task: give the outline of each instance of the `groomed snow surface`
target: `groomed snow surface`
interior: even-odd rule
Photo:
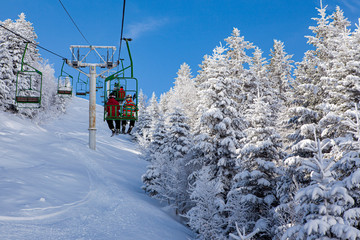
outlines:
[[[14,115],[0,112],[0,240],[54,240],[59,239],[74,240],[100,240],[104,239],[115,240],[180,240],[193,239],[193,234],[162,204],[146,195],[141,188],[141,176],[145,171],[148,163],[141,158],[137,145],[129,135],[121,135],[110,137],[110,131],[103,119],[101,106],[97,106],[97,151],[90,150],[88,146],[88,101],[74,96],[66,113],[59,118],[45,125],[39,126],[26,119],[22,119]]]

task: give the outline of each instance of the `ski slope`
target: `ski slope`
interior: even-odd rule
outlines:
[[[59,118],[45,125],[39,126],[26,119],[21,119],[15,115],[0,112],[0,240],[6,240],[53,240],[57,239],[96,240],[105,239],[118,240],[152,240],[184,240],[193,238],[191,231],[179,222],[177,218],[170,213],[165,206],[147,196],[141,188],[141,175],[145,172],[147,163],[140,158],[140,153],[129,135],[121,135],[110,138],[110,131],[102,118],[102,107],[97,105],[97,151],[90,150],[88,146],[88,101],[74,96],[72,101],[69,105],[66,113]]]

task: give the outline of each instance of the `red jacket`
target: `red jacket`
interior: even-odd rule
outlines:
[[[114,117],[118,117],[119,115],[120,106],[118,101],[117,101],[113,98],[109,98],[106,104],[106,110],[108,114],[108,116]]]
[[[124,89],[122,88],[121,87],[118,91],[117,96],[117,98],[123,100],[125,98],[125,94],[126,94]]]
[[[130,117],[135,117],[135,112],[138,111],[138,110],[135,104],[132,100],[133,99],[126,99],[125,103],[123,105],[123,116]]]

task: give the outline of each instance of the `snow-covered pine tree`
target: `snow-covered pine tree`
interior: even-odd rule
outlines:
[[[282,104],[286,103],[289,99],[288,93],[291,85],[292,80],[291,71],[293,67],[293,59],[291,61],[292,55],[288,55],[285,51],[284,47],[284,43],[278,40],[274,40],[273,49],[270,50],[270,63],[268,67],[268,71],[270,82],[271,80],[271,85],[275,91],[274,97],[276,101],[277,99],[278,104]]]
[[[294,81],[294,91],[297,101],[296,100],[297,105],[302,105],[309,108],[314,108],[324,102],[328,102],[329,95],[329,90],[332,86],[333,81],[329,80],[327,72],[329,69],[329,62],[335,57],[336,51],[336,44],[333,43],[335,37],[340,37],[341,34],[336,35],[334,31],[334,27],[332,26],[331,17],[326,14],[326,7],[318,9],[319,14],[319,18],[312,18],[317,22],[317,26],[312,26],[308,28],[314,33],[314,36],[307,36],[309,44],[313,46],[315,50],[308,50],[305,54],[303,61],[297,64],[297,67],[295,71],[296,81]]]
[[[134,131],[136,137],[138,141],[138,142],[142,142],[145,137],[144,134],[149,127],[150,129],[151,117],[146,110],[147,106],[146,105],[147,97],[143,92],[141,88],[138,95],[138,110],[139,108],[138,115],[138,120],[133,131]]]
[[[292,55],[288,55],[285,51],[284,43],[278,40],[274,40],[273,49],[270,50],[270,63],[267,67],[268,72],[268,76],[270,83],[270,87],[273,91],[272,96],[273,102],[271,103],[271,107],[274,113],[274,121],[277,121],[279,124],[275,127],[283,139],[288,133],[284,127],[283,129],[281,123],[287,120],[285,116],[286,108],[292,100],[291,95],[292,88],[291,84],[293,80],[291,75],[292,73],[293,64]]]
[[[356,97],[359,99],[359,97],[354,95],[352,91],[355,82],[359,81],[359,75],[355,74],[347,65],[353,58],[352,54],[349,55],[351,46],[350,31],[348,28],[350,26],[350,22],[345,18],[342,10],[338,6],[335,12],[330,17],[331,21],[329,34],[331,38],[325,43],[330,56],[326,64],[326,75],[321,78],[320,80],[325,82],[324,86],[330,98],[327,99],[327,103],[332,106],[332,110],[341,115],[342,113],[351,108],[351,103],[347,100],[354,101]]]
[[[253,90],[254,94],[254,99],[258,98],[259,91],[261,91],[263,96],[261,97],[267,96],[271,96],[269,97],[273,98],[271,92],[267,92],[270,87],[270,82],[268,77],[267,60],[262,56],[263,52],[260,48],[256,47],[255,48],[253,54],[253,58],[252,56],[249,70],[250,69],[251,73],[254,77],[255,86]]]
[[[348,101],[346,102],[353,102],[357,103],[360,102],[360,79],[359,81],[360,73],[360,19],[358,24],[356,24],[356,28],[352,33],[349,40],[348,45],[349,49],[348,53],[351,57],[349,61],[348,61],[346,65],[347,69],[349,72],[348,76],[345,77],[345,80],[349,80],[344,82],[344,89],[348,94]]]
[[[198,239],[202,240],[215,239],[224,239],[224,231],[222,227],[224,224],[224,220],[223,216],[219,214],[219,207],[220,203],[218,201],[214,201],[214,196],[222,194],[222,185],[214,179],[213,174],[213,169],[209,166],[205,166],[196,172],[196,184],[191,185],[190,191],[191,193],[191,199],[196,206],[192,208],[187,213],[188,223],[192,229],[196,230],[198,234]]]
[[[301,189],[296,193],[295,200],[300,202],[297,208],[297,213],[302,216],[301,221],[296,223],[292,227],[288,229],[282,237],[282,239],[341,239],[356,239],[360,238],[360,231],[348,224],[344,219],[344,214],[347,207],[354,205],[354,199],[350,196],[345,188],[334,179],[332,169],[334,163],[334,159],[324,157],[323,152],[327,147],[328,141],[320,141],[316,136],[315,128],[313,127],[315,137],[314,141],[307,139],[301,141],[293,147],[314,153],[312,157],[299,159],[301,163],[300,169],[306,169],[310,174],[311,181],[309,185]],[[312,128],[309,125],[309,130]]]
[[[32,65],[40,60],[40,56],[37,49],[35,47],[37,36],[31,23],[27,21],[24,13],[21,13],[18,18],[14,23],[10,20],[5,20],[5,26],[28,40],[34,44],[30,44],[29,44],[27,52],[25,56],[25,62]],[[24,39],[20,38],[12,33],[7,35],[7,39],[4,40],[8,42],[8,48],[13,60],[13,70],[15,75],[20,68],[22,57],[25,47],[25,43]]]
[[[184,112],[189,119],[189,123],[192,128],[194,123],[197,119],[193,116],[196,116],[197,98],[197,92],[195,87],[195,83],[191,75],[191,70],[189,66],[185,63],[183,63],[177,73],[177,78],[175,79],[174,86],[170,95],[170,99],[167,99],[170,103],[167,104],[172,105],[170,108],[175,108],[180,101],[184,109]]]
[[[168,131],[166,132],[167,136],[165,137],[166,141],[162,150],[163,154],[167,156],[166,167],[165,171],[161,173],[165,184],[166,192],[163,193],[168,200],[175,209],[177,213],[183,214],[188,211],[191,205],[190,204],[189,187],[188,178],[192,170],[188,164],[189,160],[189,152],[192,146],[192,137],[190,131],[190,127],[188,124],[189,120],[181,107],[181,103],[179,101],[178,107],[175,107],[168,117]]]
[[[256,100],[259,96],[261,91],[261,96],[263,101],[268,103],[272,113],[268,116],[272,118],[272,121],[276,121],[277,115],[273,113],[279,112],[280,105],[277,100],[276,93],[276,86],[272,85],[269,76],[268,72],[269,72],[267,63],[266,59],[262,55],[263,53],[261,49],[257,47],[255,48],[249,70],[250,70],[250,74],[247,74],[247,79],[251,79],[251,84],[248,84],[247,93],[246,103],[248,107],[245,111],[253,107]]]
[[[190,168],[186,163],[190,160],[187,156],[192,145],[192,141],[189,129],[188,120],[182,110],[177,107],[173,111],[168,117],[167,125],[161,114],[159,119],[158,119],[152,135],[152,140],[148,148],[148,155],[150,163],[147,171],[142,177],[144,184],[143,189],[153,196],[158,199],[167,201],[177,212],[183,214],[190,208],[190,198],[188,190],[188,177],[191,172]],[[181,106],[180,102],[178,106]]]
[[[344,65],[338,61],[342,61],[334,59],[338,56],[347,54],[341,52],[344,48],[339,46],[344,46],[346,33],[346,25],[344,18],[340,19],[341,14],[337,13],[337,17],[327,15],[325,7],[318,9],[319,17],[313,19],[317,22],[317,26],[310,27],[315,36],[307,36],[309,45],[310,43],[315,49],[307,51],[302,62],[298,63],[295,72],[296,79],[293,83],[293,95],[291,105],[287,112],[288,119],[287,128],[292,131],[285,142],[287,150],[293,149],[289,153],[289,159],[287,162],[287,172],[282,180],[283,186],[277,190],[282,200],[281,204],[285,204],[293,205],[294,190],[305,187],[309,184],[310,179],[308,174],[302,174],[297,170],[302,158],[308,158],[312,157],[312,152],[302,148],[291,148],[302,140],[314,141],[313,131],[309,131],[314,125],[321,142],[328,142],[325,154],[332,155],[332,150],[336,141],[331,141],[345,133],[341,121],[341,112],[336,110],[340,108],[333,101],[337,91],[336,82],[340,80],[333,71],[340,68],[334,66],[339,66]],[[336,26],[341,26],[341,30]],[[342,22],[340,25],[336,22]]]
[[[199,178],[195,182],[195,187],[198,181],[202,181],[201,173],[212,174],[210,178],[216,188],[216,194],[210,197],[207,202],[211,202],[211,207],[216,206],[216,216],[210,219],[206,218],[207,214],[202,214],[198,212],[204,210],[203,206],[195,206],[192,210],[199,213],[195,215],[205,217],[196,221],[204,223],[208,227],[198,229],[194,226],[190,226],[202,234],[215,230],[216,234],[209,238],[214,239],[222,239],[226,234],[228,213],[225,208],[227,200],[227,195],[231,187],[232,179],[235,174],[235,169],[236,151],[239,147],[239,139],[243,137],[242,133],[244,129],[244,122],[239,113],[240,103],[238,92],[240,87],[239,80],[235,78],[229,63],[229,58],[225,53],[226,49],[221,46],[214,48],[212,56],[207,58],[207,62],[202,71],[201,83],[198,83],[198,92],[200,99],[198,109],[198,113],[200,117],[199,129],[196,131],[195,144],[193,149],[195,156],[191,163],[195,166],[201,166],[207,169],[206,171],[199,171],[194,174]],[[192,194],[198,198],[203,198],[197,193]],[[189,224],[194,223],[195,219],[191,219]],[[192,218],[191,213],[188,217]]]
[[[360,163],[360,111],[355,103],[355,109],[349,110],[345,113],[346,118],[342,121],[349,129],[347,135],[341,139],[340,147],[338,152],[340,156],[338,157],[339,161],[335,165],[335,170],[337,174],[337,178],[342,186],[346,188],[350,196],[355,200],[355,204],[347,209],[344,215],[344,221],[348,222],[348,224],[355,228],[360,229],[360,169],[359,171]]]
[[[320,17],[315,19],[318,23],[318,26],[309,28],[314,32],[315,36],[308,36],[308,43],[314,46],[315,50],[308,51],[303,62],[299,63],[295,72],[296,78],[295,94],[302,100],[300,104],[318,113],[318,117],[316,121],[319,125],[320,134],[319,137],[324,138],[332,138],[340,136],[344,133],[344,129],[341,123],[342,114],[350,107],[346,99],[355,99],[352,89],[359,78],[353,75],[352,71],[347,69],[347,65],[351,58],[349,47],[350,33],[348,29],[349,24],[339,7],[331,16],[326,16],[326,7],[318,9]]]
[[[164,199],[162,195],[158,195],[166,191],[164,190],[165,186],[165,183],[161,181],[163,180],[162,175],[165,168],[166,162],[167,160],[162,153],[163,148],[164,149],[165,145],[167,129],[164,118],[160,115],[153,132],[152,140],[149,144],[148,148],[146,149],[146,153],[147,159],[150,163],[147,167],[146,173],[142,176],[142,180],[144,184],[143,189],[148,192],[150,196],[154,196],[159,199]]]
[[[39,123],[47,121],[50,119],[55,119],[60,115],[66,112],[66,107],[71,100],[71,96],[65,96],[57,94],[57,79],[53,76],[55,75],[55,71],[51,65],[46,61],[42,60],[35,64],[36,68],[40,70],[43,76],[42,97],[42,103],[40,109],[33,110],[33,114],[34,116],[33,120]]]
[[[169,88],[171,89],[167,92],[163,93],[160,95],[159,104],[159,111],[163,114],[165,115],[169,113],[171,109],[170,102],[169,100],[173,94],[173,88]]]
[[[228,220],[232,231],[236,230],[234,224],[236,221],[245,232],[250,232],[254,229],[259,228],[258,239],[271,239],[275,234],[277,222],[274,209],[278,204],[278,200],[276,196],[276,185],[281,174],[279,164],[283,157],[281,150],[281,140],[274,127],[273,114],[269,104],[264,97],[259,96],[246,112],[246,118],[250,124],[249,128],[245,130],[246,138],[242,141],[246,144],[242,148],[237,162],[238,168],[238,172],[234,178],[234,182],[231,190],[228,195],[228,202],[227,207],[230,212]]]
[[[324,129],[322,135],[335,137],[336,146],[331,149],[331,153],[337,161],[336,166],[337,179],[348,191],[350,196],[355,200],[355,204],[347,208],[344,217],[344,221],[353,227],[359,229],[360,222],[359,181],[358,173],[359,159],[359,126],[357,104],[360,100],[360,72],[358,67],[360,66],[359,50],[359,46],[353,45],[359,43],[359,27],[357,24],[357,29],[351,34],[347,28],[350,24],[339,7],[337,7],[335,12],[331,15],[333,30],[335,36],[333,41],[337,46],[337,51],[334,51],[335,59],[332,59],[331,64],[332,68],[328,72],[329,78],[333,80],[335,86],[331,90],[331,98],[329,102],[333,107],[334,111],[321,120],[322,125]]]
[[[252,72],[247,67],[252,64],[252,58],[248,55],[248,51],[256,48],[249,41],[245,41],[244,36],[240,36],[240,32],[237,28],[233,28],[231,36],[225,39],[229,48],[227,55],[229,59],[229,70],[232,77],[238,81],[238,88],[236,89],[236,93],[237,97],[236,101],[240,103],[239,111],[244,112],[257,96],[257,90],[253,91],[256,87],[256,83],[254,83],[254,76]],[[260,53],[260,57],[259,61],[263,61]]]
[[[13,104],[14,94],[15,90],[14,86],[16,76],[14,75],[12,58],[10,54],[9,48],[9,40],[8,42],[10,32],[2,28],[0,30],[0,100],[1,98],[0,105],[0,110],[4,111],[5,110],[9,110]],[[0,22],[3,25],[8,29],[11,24],[13,22],[9,19],[4,22]]]
[[[156,96],[154,91],[149,101],[148,105],[146,108],[146,113],[144,113],[148,116],[150,116],[151,121],[149,125],[146,125],[150,127],[143,128],[143,139],[145,140],[144,145],[145,149],[152,140],[152,135],[158,120],[159,120],[161,113],[159,108],[159,104]]]
[[[12,72],[9,77],[13,77],[5,79],[4,80],[8,88],[8,90],[11,94],[7,95],[4,105],[5,109],[8,109],[13,111],[17,110],[14,104],[16,84],[16,74],[20,69],[22,57],[25,48],[25,44],[24,39],[20,38],[12,33],[2,28],[2,46],[5,55],[7,54],[11,55],[9,61],[11,61],[10,65]],[[19,34],[35,44],[37,37],[32,26],[30,22],[26,21],[24,13],[21,13],[18,19],[14,22],[9,19],[4,21],[3,25],[10,30]],[[33,44],[29,44],[26,56],[24,61],[32,65],[40,60],[39,57],[38,51]],[[26,111],[23,111],[25,115],[31,116],[31,110],[27,109]]]

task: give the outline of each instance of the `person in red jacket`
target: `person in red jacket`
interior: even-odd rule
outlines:
[[[123,87],[124,86],[120,86],[120,87],[119,89],[119,84],[117,83],[115,83],[115,86],[113,91],[112,94],[115,95],[115,100],[116,100],[121,103],[124,101],[126,92],[125,91]]]
[[[106,107],[107,117],[110,118],[118,118],[119,116],[120,105],[118,101],[115,100],[115,95],[111,94],[109,96],[108,102],[107,100]],[[110,136],[114,136],[114,134],[119,134],[120,132],[120,120],[116,119],[110,119],[106,120],[110,130],[112,131],[112,135]],[[114,120],[115,122],[116,129],[114,129]]]
[[[132,118],[134,119],[130,119],[130,124],[127,133],[130,134],[135,124],[136,112],[138,110],[135,104],[132,99],[132,97],[130,94],[126,96],[126,99],[123,105],[123,117]],[[126,126],[127,124],[127,120],[122,120],[122,133],[125,133]]]
[[[125,98],[125,94],[126,94],[124,89],[123,86],[119,86],[121,87],[118,89],[117,95],[117,99],[119,102],[123,102]]]

